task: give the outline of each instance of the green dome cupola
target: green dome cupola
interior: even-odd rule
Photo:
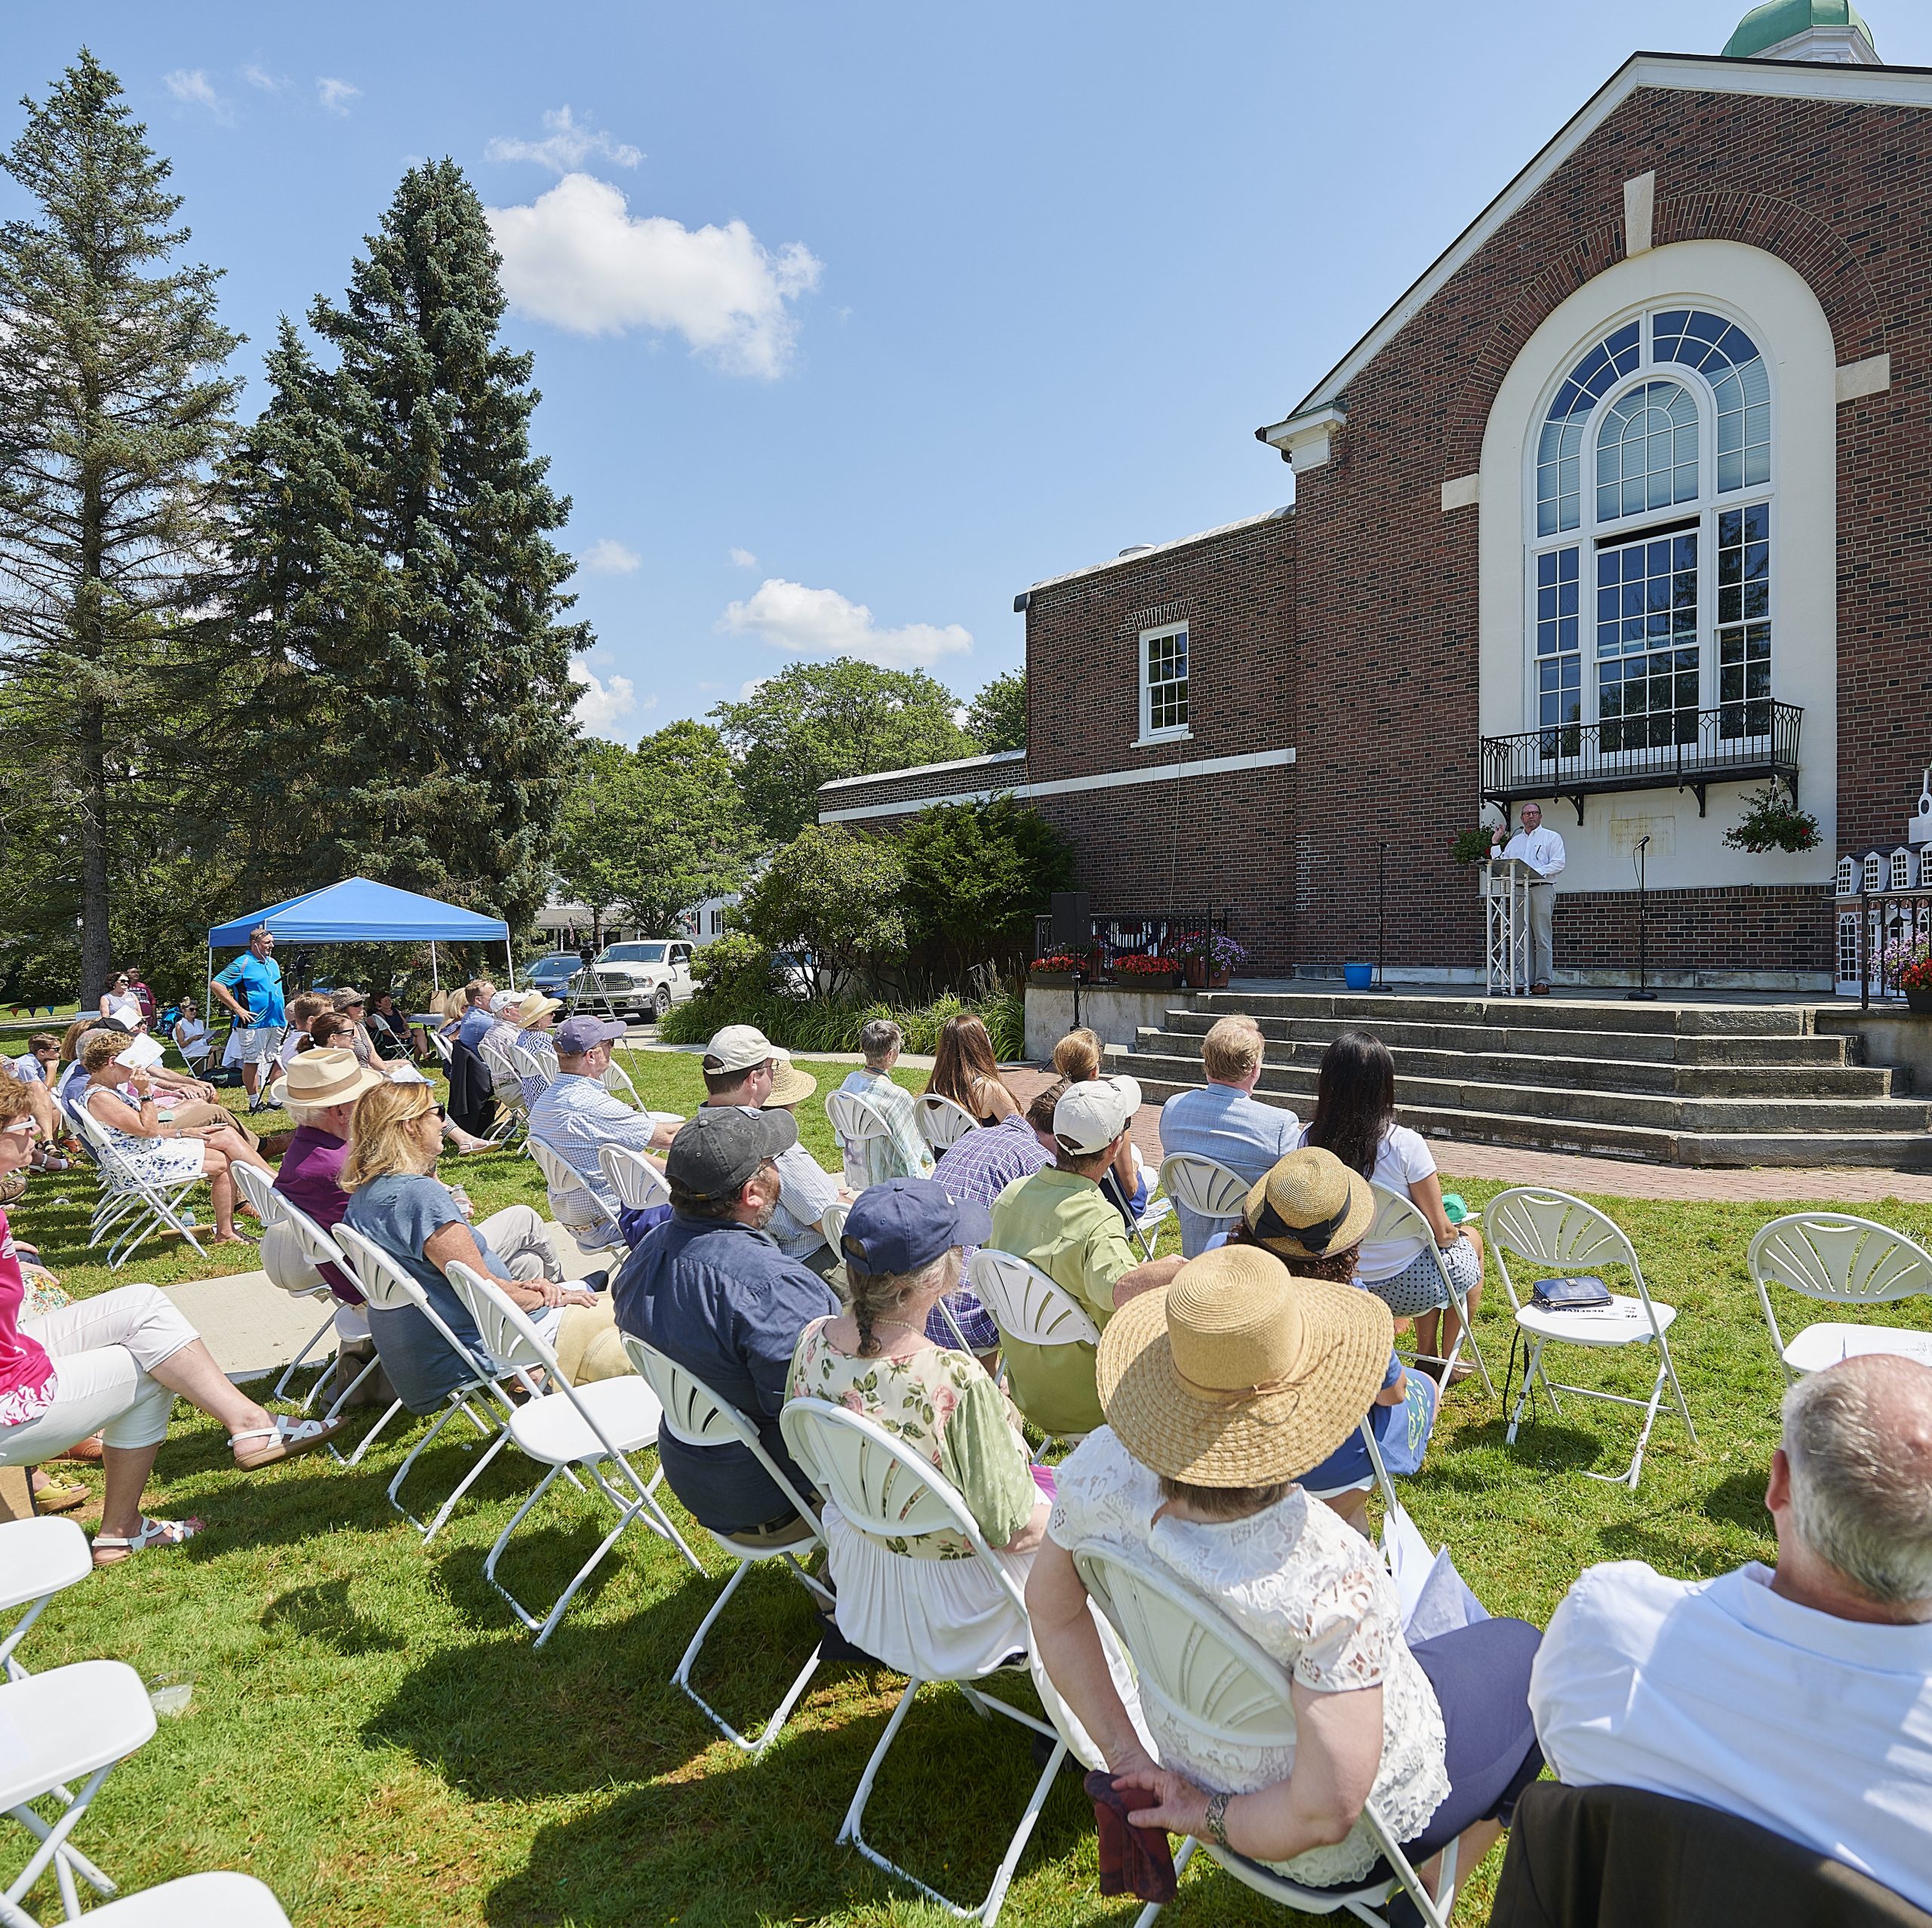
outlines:
[[[1880,64],[1871,30],[1849,0],[1766,0],[1744,16],[1722,51],[1724,57],[1786,59],[1837,64]]]

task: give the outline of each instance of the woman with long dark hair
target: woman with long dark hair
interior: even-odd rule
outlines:
[[[1007,1118],[1022,1113],[1024,1109],[1001,1079],[990,1036],[980,1018],[971,1013],[961,1013],[946,1020],[939,1038],[934,1067],[927,1089],[928,1094],[945,1097],[962,1106],[980,1126],[997,1125]]]
[[[1435,1160],[1422,1136],[1399,1122],[1395,1099],[1395,1067],[1388,1048],[1371,1032],[1352,1029],[1340,1033],[1326,1049],[1320,1069],[1315,1109],[1302,1142],[1329,1151],[1349,1168],[1411,1199],[1430,1225],[1442,1259],[1472,1314],[1479,1299],[1483,1273],[1483,1244],[1473,1228],[1454,1226],[1446,1216]],[[1460,1331],[1460,1321],[1435,1259],[1416,1238],[1364,1242],[1356,1272],[1360,1282],[1385,1301],[1398,1320],[1414,1320],[1419,1348],[1426,1357],[1446,1358]],[[1463,1377],[1473,1369],[1459,1364],[1454,1376]]]

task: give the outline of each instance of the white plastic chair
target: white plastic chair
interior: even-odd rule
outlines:
[[[734,1746],[756,1757],[780,1731],[810,1683],[820,1659],[820,1645],[817,1642],[776,1711],[754,1739],[740,1733],[692,1687],[691,1675],[706,1641],[746,1573],[756,1564],[778,1560],[819,1607],[830,1609],[834,1596],[804,1570],[798,1557],[824,1545],[811,1506],[766,1450],[755,1427],[694,1374],[634,1335],[626,1334],[623,1343],[635,1369],[659,1400],[665,1429],[681,1444],[699,1449],[738,1446],[748,1451],[789,1502],[799,1517],[796,1533],[784,1542],[746,1541],[708,1527],[703,1530],[737,1564],[732,1575],[697,1628],[673,1675],[674,1682]]]
[[[497,1537],[484,1563],[485,1577],[543,1646],[577,1592],[629,1526],[638,1518],[677,1548],[694,1571],[705,1571],[654,1496],[662,1467],[645,1483],[627,1456],[655,1447],[663,1411],[656,1394],[642,1378],[626,1376],[573,1386],[561,1372],[554,1352],[530,1318],[493,1282],[458,1261],[447,1268],[447,1276],[474,1321],[492,1359],[515,1373],[531,1396],[508,1413],[505,1433],[519,1450],[548,1469]],[[585,1471],[619,1514],[617,1521],[540,1622],[496,1578],[497,1565],[515,1530],[561,1473],[574,1468]],[[619,1492],[606,1474],[607,1466],[620,1475],[629,1492]]]
[[[232,1167],[238,1192],[254,1210],[264,1234],[277,1222],[289,1222],[285,1209],[287,1202],[275,1189],[270,1175],[253,1166],[236,1162]],[[270,1281],[292,1298],[318,1299],[326,1302],[330,1308],[322,1324],[286,1365],[270,1396],[278,1401],[285,1397],[290,1380],[334,1330],[334,1298],[325,1283],[291,1288],[270,1275]],[[317,1388],[326,1382],[325,1378],[317,1380]],[[306,1400],[302,1410],[307,1410],[309,1401]]]
[[[630,1147],[607,1143],[599,1148],[598,1160],[601,1170],[617,1195],[621,1207],[626,1210],[644,1210],[669,1204],[670,1192],[661,1166]]]
[[[87,1578],[92,1570],[91,1550],[86,1534],[73,1521],[57,1517],[32,1517],[0,1523],[0,1613],[25,1606],[26,1610],[0,1640],[0,1680],[26,1678],[28,1670],[13,1656],[21,1640],[54,1596]]]
[[[829,1247],[842,1263],[842,1235],[844,1226],[851,1209],[850,1203],[836,1200],[826,1207],[819,1222],[820,1231]]]
[[[1159,1168],[1160,1188],[1171,1200],[1199,1217],[1210,1221],[1209,1235],[1240,1220],[1252,1182],[1219,1162],[1193,1153],[1173,1153],[1164,1158]]]
[[[930,1092],[915,1099],[915,1112],[920,1132],[936,1155],[979,1127],[978,1121],[955,1101]]]
[[[528,1130],[528,1109],[521,1081],[506,1046],[492,1035],[486,1037],[478,1048],[478,1056],[489,1074],[497,1114],[487,1136],[489,1142],[506,1148],[512,1145],[519,1130]]]
[[[1072,1558],[1090,1595],[1114,1628],[1135,1663],[1142,1705],[1150,1715],[1226,1749],[1293,1748],[1297,1731],[1289,1676],[1274,1659],[1226,1619],[1217,1606],[1164,1574],[1127,1562],[1103,1542],[1088,1540],[1072,1548]],[[1321,1916],[1346,1911],[1369,1923],[1386,1923],[1385,1908],[1398,1887],[1406,1891],[1429,1928],[1445,1928],[1454,1905],[1455,1844],[1444,1852],[1441,1899],[1432,1898],[1371,1804],[1363,1810],[1367,1830],[1396,1878],[1339,1889],[1312,1890],[1211,1843],[1188,1839],[1175,1858],[1177,1875],[1199,1847],[1241,1883],[1289,1907]],[[1136,1928],[1149,1928],[1161,1910],[1154,1903],[1138,1915]]]
[[[532,1133],[527,1135],[525,1145],[543,1176],[552,1216],[563,1225],[583,1250],[623,1252],[629,1249],[603,1204],[583,1176],[554,1148]],[[580,1232],[566,1218],[561,1206],[579,1196],[588,1203],[592,1223],[601,1219],[611,1225],[613,1235],[598,1245],[586,1244],[589,1229]]]
[[[436,1053],[446,1072],[452,1066],[454,1058],[454,1047],[451,1040],[443,1035],[440,1029],[432,1028],[428,1032],[432,1047]]]
[[[607,1091],[628,1100],[633,1107],[641,1110],[645,1109],[640,1096],[629,1075],[613,1056],[597,1081]]]
[[[447,1406],[407,1455],[386,1490],[389,1503],[422,1536],[426,1546],[446,1521],[457,1504],[506,1443],[502,1420],[512,1404],[497,1382],[498,1376],[454,1334],[420,1284],[373,1241],[343,1224],[334,1235],[368,1305],[383,1311],[414,1308],[425,1316],[464,1368],[465,1379],[448,1397]],[[448,1421],[460,1411],[489,1444],[427,1524],[407,1510],[398,1494],[417,1459],[435,1441]],[[471,1401],[481,1394],[493,1409],[489,1419],[478,1414]],[[349,1458],[355,1464],[369,1443],[366,1438]]]
[[[860,1094],[838,1089],[828,1092],[824,1102],[827,1118],[840,1142],[844,1173],[848,1188],[856,1192],[864,1189],[872,1181],[863,1147],[869,1142],[889,1140],[891,1134],[888,1122],[870,1101]]]
[[[554,1056],[547,1053],[541,1055],[518,1044],[511,1043],[505,1047],[507,1059],[520,1081],[535,1081],[540,1089],[546,1089],[558,1075]]]
[[[1512,1444],[1534,1382],[1541,1384],[1559,1413],[1558,1392],[1636,1407],[1646,1416],[1627,1471],[1615,1475],[1587,1471],[1586,1476],[1637,1490],[1643,1457],[1667,1383],[1691,1444],[1697,1439],[1669,1351],[1666,1333],[1677,1318],[1676,1310],[1649,1295],[1636,1254],[1627,1236],[1601,1211],[1569,1195],[1538,1188],[1516,1188],[1497,1195],[1484,1210],[1489,1251],[1496,1259],[1516,1321],[1529,1346],[1522,1388],[1509,1416],[1506,1441]],[[1542,1371],[1542,1353],[1550,1342],[1601,1351],[1655,1344],[1660,1354],[1657,1375],[1648,1401],[1598,1388],[1550,1382]],[[1610,1306],[1580,1310],[1542,1310],[1519,1297],[1509,1268],[1508,1255],[1511,1253],[1558,1275],[1622,1266],[1637,1287],[1636,1297],[1613,1293]]]
[[[294,1233],[309,1264],[318,1270],[325,1264],[334,1264],[347,1276],[353,1272],[343,1251],[331,1233],[290,1199],[278,1192],[274,1195],[281,1222]],[[339,1462],[355,1464],[403,1407],[398,1400],[394,1401],[346,1459],[331,1440],[328,1450]],[[325,1414],[325,1422],[339,1418],[351,1397],[380,1368],[380,1360],[372,1358],[334,1398]],[[318,1377],[303,1402],[302,1410],[306,1413],[329,1381],[325,1374]],[[275,1396],[281,1397],[281,1388],[308,1350],[306,1347],[285,1371]],[[334,1330],[334,1310],[325,1332]],[[319,1332],[309,1342],[311,1347],[324,1336]]]
[[[1133,1216],[1132,1199],[1115,1171],[1110,1168],[1101,1175],[1100,1185],[1106,1195],[1130,1220],[1130,1230],[1145,1259],[1152,1259],[1160,1224],[1174,1212],[1174,1202],[1161,1192],[1158,1172],[1146,1206],[1137,1216]],[[1138,1165],[1139,1155],[1137,1148],[1135,1156]]]
[[[0,1893],[0,1921],[13,1928],[37,1928],[22,1903],[51,1865],[55,1875],[66,1920],[80,1917],[76,1875],[105,1896],[115,1893],[115,1885],[85,1856],[66,1845],[115,1765],[142,1747],[155,1731],[156,1718],[146,1688],[134,1668],[115,1660],[90,1660],[49,1670],[0,1687],[0,1733],[7,1740],[0,1751],[0,1807],[35,1837],[36,1846],[23,1869]],[[48,1824],[29,1803],[50,1795],[63,1800],[63,1812]],[[81,1782],[78,1793],[69,1793],[67,1783]]]
[[[1002,1339],[1044,1346],[1085,1345],[1097,1348],[1101,1334],[1087,1311],[1044,1271],[1017,1256],[983,1246],[976,1250],[966,1268],[968,1281],[999,1329]],[[1042,1451],[1056,1440],[1069,1447],[1086,1436],[1045,1434]]]
[[[1900,1355],[1932,1367],[1932,1332],[1856,1323],[1821,1322],[1807,1326],[1788,1344],[1784,1342],[1767,1288],[1771,1282],[1811,1299],[1840,1305],[1867,1305],[1932,1293],[1932,1254],[1903,1235],[1872,1221],[1833,1211],[1807,1211],[1783,1216],[1761,1227],[1751,1241],[1746,1260],[1786,1382],[1851,1356],[1872,1352]]]
[[[788,1401],[780,1416],[780,1429],[793,1456],[851,1526],[881,1542],[914,1538],[948,1530],[964,1536],[1010,1599],[1023,1627],[1026,1625],[1023,1598],[1010,1574],[995,1560],[963,1499],[933,1464],[918,1456],[866,1416],[815,1398]],[[1065,1740],[1049,1720],[1037,1718],[998,1699],[980,1694],[963,1678],[952,1681],[983,1717],[996,1713],[1051,1741],[1053,1749],[983,1901],[976,1908],[956,1904],[871,1847],[861,1832],[863,1813],[878,1773],[918,1692],[934,1677],[911,1675],[863,1774],[836,1839],[850,1843],[872,1864],[907,1883],[957,1917],[995,1923],[1018,1862],[1068,1748]],[[979,1680],[1002,1668],[971,1677]]]
[[[1363,1242],[1419,1240],[1423,1252],[1432,1258],[1460,1325],[1457,1337],[1444,1362],[1440,1384],[1444,1394],[1447,1393],[1463,1344],[1466,1339],[1486,1394],[1494,1398],[1495,1390],[1473,1330],[1467,1305],[1451,1274],[1444,1255],[1426,1218],[1407,1195],[1372,1180],[1370,1186],[1377,1210]]]
[[[188,1195],[205,1180],[205,1175],[156,1183],[145,1179],[120,1150],[110,1133],[82,1103],[71,1112],[96,1161],[104,1192],[97,1207],[91,1248],[117,1224],[120,1228],[109,1245],[107,1262],[110,1269],[118,1269],[150,1235],[165,1229],[177,1232],[203,1259],[206,1256],[183,1209]]]
[[[112,1928],[291,1928],[288,1917],[271,1890],[253,1877],[223,1871],[182,1877],[90,1911],[84,1918],[88,1923],[109,1923]]]

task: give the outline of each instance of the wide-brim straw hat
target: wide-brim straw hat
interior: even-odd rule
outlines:
[[[1324,1148],[1306,1147],[1284,1155],[1251,1188],[1244,1202],[1243,1219],[1250,1236],[1284,1259],[1318,1258],[1346,1251],[1361,1241],[1376,1216],[1374,1195],[1368,1182]]]
[[[1108,1423],[1135,1459],[1167,1478],[1205,1487],[1257,1487],[1301,1478],[1329,1457],[1361,1424],[1385,1378],[1393,1340],[1393,1318],[1383,1301],[1355,1287],[1294,1276],[1266,1253],[1244,1245],[1208,1252],[1185,1265],[1165,1290],[1137,1295],[1114,1315],[1103,1332],[1097,1360],[1097,1388]]]
[[[562,1001],[537,991],[531,991],[524,995],[517,1005],[512,1016],[521,1027],[527,1028],[543,1016],[563,1008]]]
[[[389,1082],[384,1075],[361,1064],[352,1051],[345,1048],[327,1047],[297,1053],[274,1087],[278,1102],[326,1108],[354,1102],[366,1092]]]
[[[816,1078],[798,1069],[786,1053],[774,1053],[776,1069],[772,1090],[764,1102],[764,1108],[789,1107],[811,1096],[818,1087]]]

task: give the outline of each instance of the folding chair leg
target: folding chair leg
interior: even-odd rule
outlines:
[[[690,1679],[697,1656],[712,1628],[746,1575],[759,1561],[741,1561],[689,1644],[672,1677],[675,1683],[734,1746],[756,1759],[787,1720],[819,1666],[823,1643],[815,1643],[808,1659],[778,1707],[755,1739],[743,1736],[694,1690]]]
[[[1634,1493],[1638,1487],[1642,1460],[1657,1417],[1667,1376],[1667,1361],[1660,1361],[1637,1444],[1630,1464],[1623,1474],[1614,1475],[1585,1470],[1585,1476],[1604,1483],[1624,1485]]]
[[[91,1805],[115,1762],[94,1770],[77,1795],[72,1796],[61,1816],[50,1826],[25,1804],[8,1810],[10,1815],[38,1837],[39,1844],[19,1876],[0,1896],[0,1921],[24,1923],[26,1928],[35,1928],[31,1917],[16,1905],[32,1890],[51,1863],[54,1865],[67,1920],[79,1919],[80,1911],[72,1880],[72,1869],[77,1864],[64,1845],[67,1837]]]
[[[389,1502],[420,1534],[426,1531],[424,1524],[408,1511],[398,1498],[398,1492],[419,1456],[434,1442],[449,1420],[461,1410],[476,1424],[475,1416],[469,1411],[465,1399],[453,1399],[408,1454],[393,1478],[387,1490]],[[362,1448],[359,1445],[350,1462],[360,1456]],[[479,1425],[479,1430],[488,1434],[490,1429]]]
[[[1664,1365],[1679,1413],[1690,1443],[1694,1448],[1698,1444],[1697,1438],[1669,1350],[1667,1337],[1660,1335],[1660,1342]]]
[[[314,1349],[333,1329],[334,1321],[333,1308],[323,1323],[286,1367],[270,1394],[273,1400],[280,1400],[285,1397],[289,1381]],[[307,1412],[316,1388],[312,1388],[309,1396],[300,1410]],[[325,1382],[318,1379],[318,1386]]]
[[[1532,1387],[1540,1378],[1540,1360],[1544,1342],[1539,1338],[1532,1342],[1517,1401],[1510,1413],[1506,1436],[1506,1444],[1515,1443],[1521,1414],[1530,1398]],[[1545,1390],[1548,1391],[1547,1382],[1544,1381]]]
[[[1177,1882],[1199,1845],[1197,1840],[1190,1837],[1185,1840],[1174,1856],[1174,1870]],[[1161,1912],[1164,1904],[1152,1902],[1136,1917],[1134,1928],[1151,1928]]]
[[[493,1545],[485,1561],[484,1573],[487,1581],[504,1598],[527,1628],[535,1631],[545,1625],[531,1613],[495,1578],[495,1567],[515,1529],[547,1492],[563,1468],[552,1466],[517,1510]]]

